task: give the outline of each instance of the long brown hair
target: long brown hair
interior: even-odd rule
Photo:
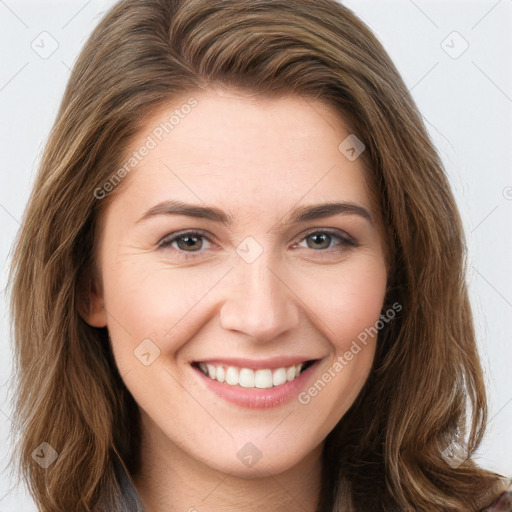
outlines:
[[[138,408],[116,369],[106,329],[91,328],[79,315],[87,305],[87,294],[94,262],[94,244],[98,217],[120,187],[98,200],[98,190],[122,166],[122,156],[150,113],[184,95],[221,83],[246,91],[272,97],[298,94],[309,100],[322,100],[332,106],[367,148],[361,156],[385,226],[390,268],[387,302],[402,304],[401,316],[381,330],[372,372],[356,401],[325,441],[319,511],[476,511],[505,486],[499,476],[478,468],[470,457],[451,465],[445,454],[458,433],[465,439],[469,456],[480,445],[486,421],[486,399],[465,279],[465,242],[460,218],[441,162],[412,99],[390,58],[370,30],[348,8],[329,0],[126,0],[117,3],[96,27],[75,64],[44,154],[16,245],[11,274],[17,392],[15,418],[19,471],[42,512],[91,511],[99,501],[113,504],[119,491],[112,461],[117,455],[131,471],[137,471],[140,437]],[[47,470],[37,464],[31,454],[45,441],[59,454]]]

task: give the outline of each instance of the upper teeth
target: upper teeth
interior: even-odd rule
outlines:
[[[203,363],[199,363],[198,366],[204,374],[215,380],[222,383],[224,382],[230,385],[234,386],[238,385],[245,388],[270,388],[274,386],[278,386],[294,379],[301,373],[304,363],[302,363],[288,367],[282,367],[274,370],[268,369],[259,369],[255,370],[248,368],[238,368],[231,366],[226,367]]]

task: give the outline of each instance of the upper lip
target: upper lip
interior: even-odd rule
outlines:
[[[271,358],[263,359],[233,358],[213,358],[197,360],[193,363],[200,363],[211,364],[215,366],[231,366],[241,368],[264,369],[275,369],[283,367],[289,367],[298,364],[318,359],[313,357],[303,356],[280,356]]]

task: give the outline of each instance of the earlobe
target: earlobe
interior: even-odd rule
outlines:
[[[102,292],[94,279],[88,279],[81,287],[81,291],[79,303],[79,313],[86,323],[87,323],[93,327],[101,328],[107,326],[107,316]]]
[[[83,319],[90,325],[94,327],[106,327],[107,321],[106,311],[103,304],[102,298],[97,304],[96,301],[91,301],[88,313]]]

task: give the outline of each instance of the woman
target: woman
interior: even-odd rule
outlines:
[[[12,298],[19,390],[16,419],[22,434],[18,448],[21,470],[41,511],[184,510],[430,511],[511,510],[507,479],[477,467],[471,457],[483,437],[487,408],[464,276],[464,240],[460,218],[440,161],[411,98],[390,59],[367,27],[342,5],[329,0],[191,0],[127,0],[116,5],[96,28],[75,65],[44,156],[13,259]]]

